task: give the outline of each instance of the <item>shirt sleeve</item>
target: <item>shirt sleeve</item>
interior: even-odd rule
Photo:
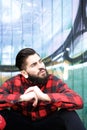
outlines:
[[[7,81],[1,85],[0,88],[0,109],[10,107],[15,103],[19,101],[18,100],[20,96],[20,94],[18,93],[16,93],[16,90],[13,94],[12,90],[12,84],[8,81]]]
[[[57,83],[56,87],[55,85],[56,88],[55,89],[56,91],[52,93],[48,93],[48,95],[51,99],[51,103],[53,103],[56,107],[61,108],[67,108],[68,110],[72,110],[79,109],[83,108],[83,101],[80,95],[78,94],[73,90],[66,85],[68,84],[66,84],[61,80],[60,79]]]

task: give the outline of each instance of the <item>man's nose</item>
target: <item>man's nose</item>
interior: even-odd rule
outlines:
[[[38,63],[38,68],[43,68],[44,66],[44,64],[42,63]]]

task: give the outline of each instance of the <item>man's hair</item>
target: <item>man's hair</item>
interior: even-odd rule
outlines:
[[[26,65],[26,59],[27,57],[36,53],[37,54],[35,50],[31,48],[25,48],[21,50],[20,50],[16,57],[16,61],[15,66],[19,68],[19,70],[21,70],[25,69]]]

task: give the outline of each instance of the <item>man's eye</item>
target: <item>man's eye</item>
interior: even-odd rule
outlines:
[[[35,63],[34,63],[30,66],[33,67],[37,64]]]

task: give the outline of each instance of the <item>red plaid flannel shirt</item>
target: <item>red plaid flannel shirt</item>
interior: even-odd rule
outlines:
[[[69,110],[74,110],[83,108],[83,101],[80,95],[79,95],[74,91],[68,87],[66,83],[65,83],[60,79],[59,79],[55,76],[51,75],[50,74],[47,82],[46,85],[42,86],[43,85],[39,86],[36,84],[43,92],[49,94],[47,95],[51,98],[51,102],[49,102],[39,101],[37,106],[35,107],[33,107],[31,102],[18,102],[20,95],[24,93],[27,88],[33,86],[33,83],[32,83],[28,80],[24,78],[21,74],[19,74],[9,79],[3,83],[0,87],[0,110],[2,110],[9,107],[27,116],[30,116],[32,120],[34,120],[42,118],[53,112],[58,110],[58,108],[67,108]]]

